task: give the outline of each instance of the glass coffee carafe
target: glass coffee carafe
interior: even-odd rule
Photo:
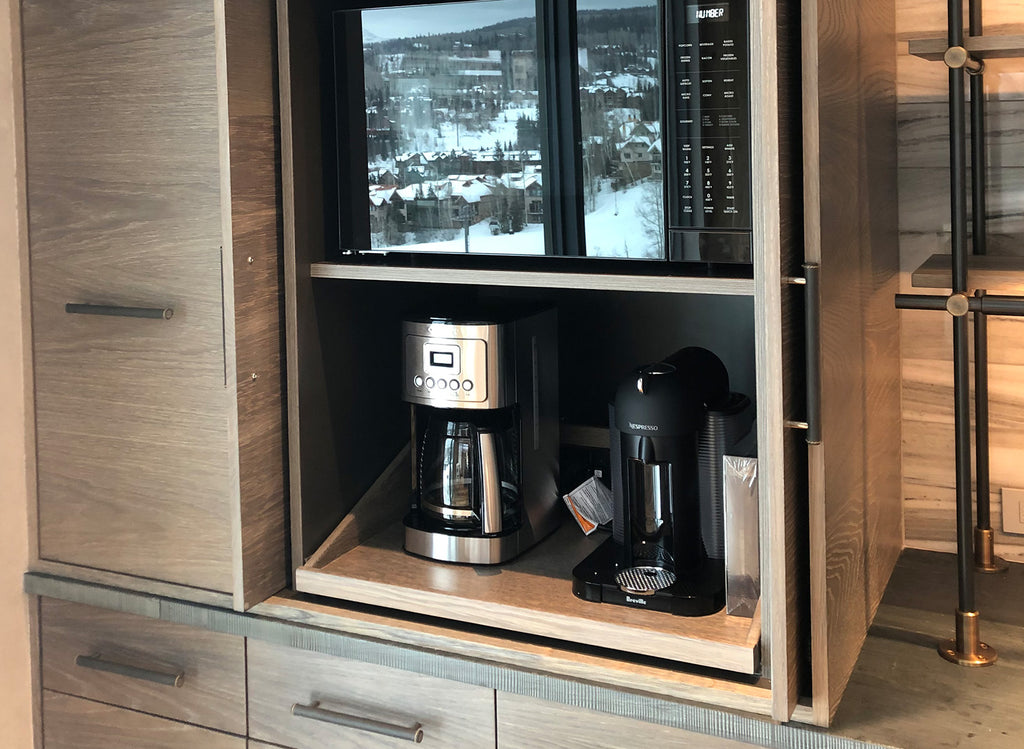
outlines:
[[[420,442],[418,459],[419,507],[422,517],[448,531],[488,535],[507,532],[519,527],[518,437],[515,427],[517,420],[512,408],[474,412],[466,410],[425,408],[426,423]]]

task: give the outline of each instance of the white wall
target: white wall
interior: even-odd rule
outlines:
[[[16,0],[0,0],[0,745],[14,749],[32,746],[32,710],[28,602],[22,591],[22,576],[28,561],[25,407],[24,348],[21,284],[22,270],[19,236],[19,213],[23,208],[17,188],[17,158],[15,121],[14,28]]]

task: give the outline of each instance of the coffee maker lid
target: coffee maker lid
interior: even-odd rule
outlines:
[[[710,351],[696,346],[680,350],[662,361],[636,368],[632,375],[620,384],[615,396],[615,414],[616,426],[621,432],[636,435],[661,436],[675,436],[693,433],[701,428],[707,408],[725,400],[729,395],[728,373],[720,359]]]

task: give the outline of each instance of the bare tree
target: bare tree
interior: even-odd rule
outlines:
[[[648,180],[638,188],[641,192],[641,198],[637,204],[636,211],[642,230],[648,241],[644,247],[643,256],[648,257],[658,257],[662,256],[665,244],[665,221],[661,183],[653,180]]]

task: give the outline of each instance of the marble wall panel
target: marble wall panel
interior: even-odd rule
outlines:
[[[939,167],[899,168],[900,227],[901,233],[926,234],[950,231],[949,172],[947,168]],[[988,232],[992,235],[1017,236],[1020,240],[1024,240],[1024,167],[1005,167],[997,164],[988,169],[986,215]],[[1015,252],[1011,246],[1007,254],[1024,255],[1024,241],[1019,241]]]

